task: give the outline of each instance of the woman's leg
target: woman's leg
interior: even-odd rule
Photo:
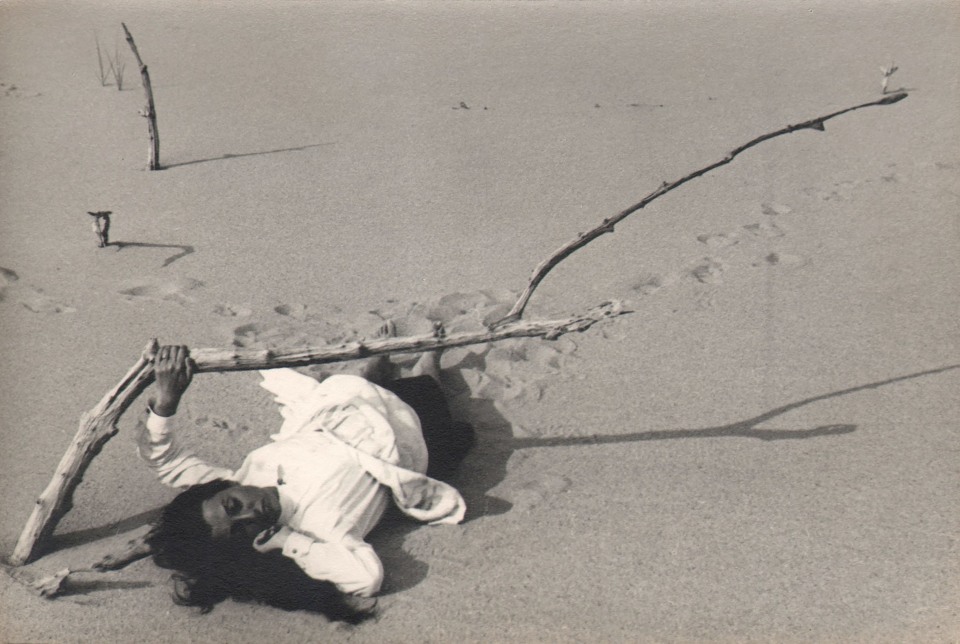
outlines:
[[[452,417],[447,402],[438,382],[433,376],[424,374],[395,380],[382,386],[394,393],[411,407],[418,416],[429,457],[426,475],[441,480],[449,480],[474,443],[474,429],[467,423],[457,421]]]
[[[360,375],[368,380],[393,392],[412,408],[418,416],[428,453],[428,476],[444,481],[451,477],[474,443],[474,432],[470,425],[453,419],[439,383],[441,350],[434,350],[422,354],[412,369],[410,378],[394,378],[397,369],[385,354],[368,359]],[[375,337],[394,337],[396,333],[395,323],[387,320],[378,331]],[[441,326],[436,328],[436,333],[442,334],[443,330]]]
[[[424,352],[411,370],[411,377],[417,377],[424,376],[432,378],[439,384],[440,378],[440,361],[442,350],[438,349],[432,351]]]
[[[441,349],[422,353],[411,371],[411,376],[386,382],[383,386],[392,391],[412,408],[420,419],[421,427],[429,458],[427,476],[441,480],[449,480],[474,443],[474,429],[467,423],[454,420],[440,385],[440,367]],[[435,331],[442,335],[443,329],[440,325]]]
[[[359,375],[369,381],[382,386],[391,381],[395,376],[396,368],[387,355],[378,355],[371,358],[367,361]],[[391,320],[386,320],[374,335],[378,338],[396,337],[396,328],[395,323]]]

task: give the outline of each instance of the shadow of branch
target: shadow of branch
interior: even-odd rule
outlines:
[[[850,424],[834,424],[805,429],[794,429],[778,430],[757,428],[758,425],[796,409],[813,403],[926,376],[937,374],[960,368],[960,363],[865,384],[808,398],[781,406],[752,418],[726,425],[696,429],[659,430],[624,434],[534,438],[508,438],[501,444],[509,450],[532,448],[623,443],[653,440],[666,440],[691,438],[744,437],[770,441],[813,438],[846,434],[856,431],[857,426]]]
[[[313,148],[333,145],[337,142],[326,142],[301,146],[261,151],[235,154],[231,153],[227,153],[220,156],[200,159],[176,163],[165,164],[162,169],[166,169],[203,163],[248,157],[274,154],[307,150]]]
[[[155,522],[159,518],[162,508],[157,507],[111,523],[62,534],[55,534],[50,541],[50,551],[54,551],[78,546],[116,536]]]
[[[151,582],[139,581],[107,580],[100,579],[94,580],[89,580],[75,579],[71,578],[64,582],[63,588],[56,596],[63,597],[82,595],[87,595],[92,593],[113,590],[138,589],[154,586]]]
[[[779,440],[802,439],[845,434],[855,432],[858,426],[850,424],[827,425],[808,429],[776,430],[757,429],[746,423],[737,423],[732,425],[699,429],[683,429],[661,430],[612,435],[596,435],[569,437],[537,438],[524,438],[514,439],[509,445],[511,449],[523,449],[535,447],[553,447],[587,445],[595,445],[692,438],[738,437],[755,438],[768,441]]]
[[[129,247],[144,248],[174,248],[182,251],[167,258],[161,266],[165,268],[177,260],[195,252],[194,246],[190,245],[168,244],[162,244],[138,242],[130,242],[116,241],[109,244],[111,246],[115,246],[119,251]]]

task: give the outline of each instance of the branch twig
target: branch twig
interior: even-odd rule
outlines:
[[[551,340],[568,333],[585,331],[598,322],[628,313],[620,302],[608,302],[577,316],[557,320],[518,321],[498,328],[450,334],[383,338],[348,343],[330,347],[289,349],[285,350],[196,349],[190,352],[199,373],[269,369],[348,361],[382,354],[411,353],[483,343],[517,337],[540,337]],[[157,340],[151,340],[136,363],[116,386],[91,410],[83,415],[73,442],[61,460],[50,483],[38,499],[9,561],[18,567],[33,559],[58,522],[70,510],[73,493],[90,463],[106,442],[117,433],[116,423],[127,408],[153,381],[153,359],[158,349]]]
[[[722,159],[672,182],[666,182],[635,204],[615,215],[607,218],[598,226],[584,233],[580,233],[576,238],[566,243],[535,268],[527,286],[506,316],[492,324],[490,328],[496,328],[519,320],[534,291],[547,274],[564,259],[603,234],[613,233],[616,224],[661,196],[688,182],[732,161],[735,157],[748,149],[773,138],[800,130],[807,129],[825,131],[825,121],[849,112],[871,106],[893,104],[907,97],[906,92],[886,96],[878,100],[854,106],[793,125],[789,125],[779,130],[762,135],[734,149]]]

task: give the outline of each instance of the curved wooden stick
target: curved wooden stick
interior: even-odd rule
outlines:
[[[848,112],[871,106],[893,104],[907,97],[907,93],[901,92],[873,101],[851,107],[797,124],[787,126],[779,130],[762,135],[734,149],[721,160],[691,173],[673,182],[665,182],[657,189],[649,194],[640,201],[615,215],[607,218],[599,225],[563,245],[535,268],[527,286],[515,304],[505,317],[491,324],[491,329],[520,320],[526,306],[534,291],[550,271],[564,259],[601,235],[614,232],[615,225],[631,214],[643,208],[656,199],[691,180],[729,163],[742,152],[763,142],[782,135],[805,129],[825,131],[824,122]]]
[[[607,302],[580,315],[557,320],[520,321],[491,330],[450,334],[382,338],[346,343],[329,347],[285,349],[197,349],[190,352],[199,372],[218,372],[268,369],[348,361],[382,354],[410,353],[490,342],[515,337],[540,337],[551,340],[568,333],[585,331],[598,322],[628,313],[621,302]],[[157,340],[151,340],[138,361],[115,387],[103,397],[96,407],[83,415],[78,431],[70,447],[62,458],[51,481],[38,499],[9,561],[17,566],[27,563],[35,557],[44,541],[52,534],[58,522],[70,510],[73,494],[88,466],[107,441],[118,432],[116,423],[127,408],[154,381],[153,360],[158,348]]]

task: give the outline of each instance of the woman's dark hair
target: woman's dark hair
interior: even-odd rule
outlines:
[[[173,570],[173,599],[176,604],[198,607],[205,614],[218,603],[229,597],[242,601],[256,601],[287,610],[308,610],[321,613],[334,620],[358,623],[371,616],[370,611],[359,611],[352,607],[344,594],[333,583],[312,579],[294,562],[277,551],[262,553],[255,550],[251,543],[238,539],[214,541],[209,526],[203,518],[202,503],[219,492],[236,484],[231,481],[219,479],[193,486],[176,496],[163,510],[160,518],[147,537],[156,565]]]

